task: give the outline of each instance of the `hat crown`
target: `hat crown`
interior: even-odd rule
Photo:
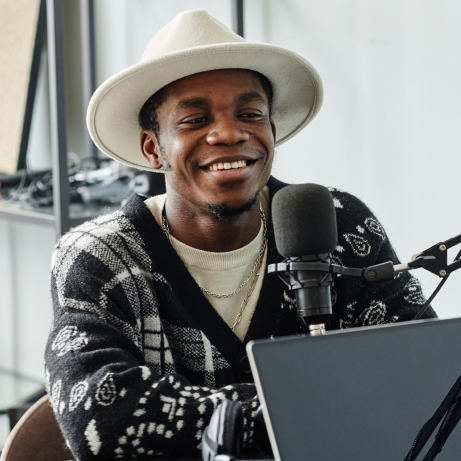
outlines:
[[[214,18],[205,9],[196,9],[179,13],[172,21],[158,31],[148,44],[141,58],[141,62],[148,61],[169,54],[185,50],[185,49],[217,44],[222,43],[232,43],[247,42],[242,37],[236,34],[221,22]]]

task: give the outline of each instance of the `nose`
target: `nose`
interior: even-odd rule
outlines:
[[[210,130],[206,138],[209,145],[217,145],[221,144],[226,145],[234,145],[240,142],[246,142],[249,138],[249,133],[242,128],[240,122],[230,117],[222,117],[210,126]]]

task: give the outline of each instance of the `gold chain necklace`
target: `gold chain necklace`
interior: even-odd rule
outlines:
[[[217,298],[229,298],[240,292],[246,285],[253,276],[254,276],[245,298],[242,302],[234,324],[231,328],[232,332],[241,321],[243,312],[253,291],[260,274],[260,270],[267,246],[267,224],[264,211],[260,204],[260,214],[263,226],[263,239],[262,244],[254,265],[250,273],[243,283],[235,290],[228,294],[220,294],[212,292],[199,284],[198,285],[201,290],[206,293]],[[166,217],[162,215],[162,229],[171,244],[171,235]]]

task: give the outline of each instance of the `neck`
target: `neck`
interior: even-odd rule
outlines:
[[[175,194],[168,193],[165,205],[165,213],[171,235],[181,242],[194,248],[211,252],[226,252],[238,249],[250,243],[257,235],[261,227],[260,204],[259,196],[253,208],[239,216],[226,220],[221,220],[205,207],[201,208],[186,204],[179,200],[175,200]]]

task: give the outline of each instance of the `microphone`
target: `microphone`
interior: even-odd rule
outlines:
[[[268,272],[277,272],[290,289],[295,289],[298,307],[298,316],[305,325],[309,325],[311,335],[323,334],[332,314],[331,293],[331,287],[333,283],[333,275],[330,271],[330,253],[334,251],[337,244],[337,233],[336,214],[332,195],[326,187],[315,184],[300,184],[285,187],[275,194],[272,203],[272,216],[277,250],[285,259],[283,263],[269,266]]]
[[[337,232],[336,215],[333,198],[327,188],[314,184],[289,185],[275,194],[272,203],[272,215],[277,251],[286,258],[283,262],[268,265],[268,273],[277,273],[290,290],[296,290],[298,316],[305,325],[309,325],[310,335],[322,335],[332,315],[331,296],[331,288],[334,278],[341,276],[359,278],[365,283],[370,283],[393,279],[397,273],[419,268],[423,268],[441,277],[442,281],[412,320],[417,320],[422,316],[451,273],[461,267],[461,250],[450,265],[447,261],[447,250],[461,242],[461,234],[437,244],[414,256],[409,263],[394,265],[393,261],[384,262],[369,267],[357,268],[344,267],[330,263],[330,255],[337,246]]]

